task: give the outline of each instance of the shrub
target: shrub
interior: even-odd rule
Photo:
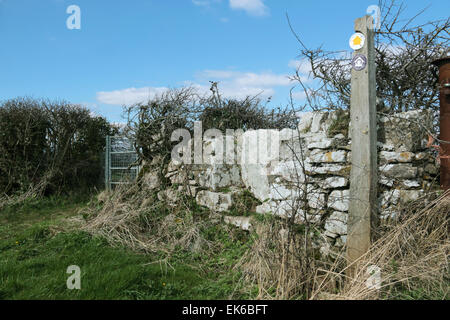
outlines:
[[[192,128],[192,116],[195,109],[195,99],[193,90],[190,88],[183,88],[170,90],[144,104],[135,105],[127,109],[129,119],[126,133],[135,138],[140,160],[145,161],[146,166],[146,170],[156,171],[159,177],[160,181],[165,182],[165,178],[167,166],[170,161],[171,153],[173,147],[175,143],[171,141],[171,135],[176,129],[185,128],[189,129]]]
[[[296,120],[293,111],[280,108],[268,111],[257,97],[248,97],[242,100],[234,99],[221,99],[215,82],[211,88],[212,94],[206,97],[199,97],[195,89],[188,87],[169,90],[144,104],[137,104],[127,109],[128,119],[127,133],[136,138],[136,143],[140,158],[145,164],[146,171],[157,172],[160,181],[164,185],[169,183],[166,178],[167,168],[170,161],[173,147],[180,142],[171,140],[172,134],[176,129],[188,129],[193,136],[194,121],[201,121],[203,131],[214,128],[225,133],[226,129],[279,129],[291,127],[295,127]]]
[[[82,107],[65,102],[38,100],[27,98],[17,98],[3,102],[0,106],[0,191],[4,194],[22,193],[35,186],[40,186],[39,192],[48,194],[94,187],[99,185],[103,173],[102,152],[106,135],[112,134],[112,128],[104,118],[92,116],[88,110]]]
[[[254,129],[281,129],[296,126],[291,112],[285,109],[278,109],[269,111],[262,106],[260,101],[248,97],[243,100],[230,99],[225,100],[218,104],[209,100],[200,114],[199,119],[202,123],[204,130],[214,128],[225,132],[226,129],[241,129],[245,130]]]

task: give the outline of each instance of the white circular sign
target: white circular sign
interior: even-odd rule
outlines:
[[[367,57],[361,54],[356,54],[353,58],[351,63],[354,70],[359,71],[364,70],[367,64]]]
[[[365,37],[363,33],[357,32],[351,36],[349,43],[350,47],[354,50],[358,50],[364,47],[365,43]]]

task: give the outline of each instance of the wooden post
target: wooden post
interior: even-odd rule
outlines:
[[[373,20],[371,16],[366,16],[355,20],[355,31],[362,33],[365,37],[365,45],[353,53],[354,58],[361,54],[363,59],[356,64],[361,68],[361,63],[366,57],[366,66],[361,70],[357,71],[358,68],[352,67],[351,92],[351,103],[350,112],[351,116],[352,164],[350,182],[350,199],[348,223],[347,254],[348,264],[352,263],[366,253],[370,246],[371,238],[371,224],[374,223],[377,212],[377,145],[376,100],[376,85],[374,41]],[[348,270],[352,273],[353,267]]]

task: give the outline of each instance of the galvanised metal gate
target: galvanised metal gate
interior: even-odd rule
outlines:
[[[138,156],[134,146],[134,140],[120,136],[106,136],[105,169],[105,186],[107,190],[113,189],[116,185],[127,184],[135,180],[139,174],[140,168],[136,163]]]

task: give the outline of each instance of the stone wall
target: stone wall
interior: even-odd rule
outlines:
[[[212,151],[209,157],[204,156],[206,164],[189,166],[189,170],[180,164],[170,163],[168,176],[174,185],[179,185],[178,192],[185,192],[194,197],[198,203],[226,216],[225,220],[238,226],[249,228],[249,219],[227,216],[227,212],[233,208],[236,197],[245,190],[250,191],[260,204],[252,209],[257,213],[270,213],[284,217],[290,217],[295,211],[298,224],[306,220],[318,223],[323,229],[323,233],[333,245],[340,246],[345,243],[347,234],[347,219],[349,203],[349,179],[351,168],[351,141],[348,135],[348,114],[341,112],[302,113],[298,129],[269,130],[257,130],[247,131],[241,135],[236,134],[223,140],[233,142],[235,155],[225,155],[224,160]],[[379,192],[380,218],[384,219],[393,216],[401,202],[416,200],[437,184],[438,167],[432,150],[427,147],[427,128],[432,128],[432,113],[412,111],[391,116],[380,116],[378,120]],[[219,150],[214,139],[204,140],[204,150]],[[230,147],[223,146],[223,151]]]

